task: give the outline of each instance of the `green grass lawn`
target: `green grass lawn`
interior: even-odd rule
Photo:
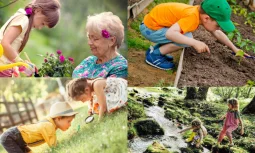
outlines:
[[[72,126],[65,132],[58,130],[57,133],[58,145],[54,148],[50,148],[45,144],[37,147],[31,148],[35,153],[83,153],[87,152],[92,153],[120,153],[127,152],[127,109],[125,108],[118,111],[112,114],[108,115],[100,122],[97,121],[97,115],[92,123],[87,124],[83,121],[87,116],[87,107],[83,107],[76,110],[80,113],[75,117],[72,123]],[[0,145],[0,153],[5,153],[4,149]],[[78,128],[80,124],[80,129]]]

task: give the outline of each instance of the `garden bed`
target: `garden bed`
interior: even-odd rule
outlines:
[[[216,41],[216,39],[208,32],[204,28],[200,26],[199,29],[194,32],[193,35],[195,39],[205,42],[210,48],[211,54],[206,53],[198,54],[194,48],[186,48],[184,53],[183,68],[180,78],[178,82],[178,86],[242,86],[246,84],[248,80],[255,80],[255,59],[242,59],[239,65],[239,58],[231,54],[232,51],[225,46]],[[245,20],[242,16],[238,16],[232,13],[232,21],[239,24],[237,27],[243,38],[248,39],[255,41],[253,30],[250,26],[243,24]],[[250,52],[246,51],[248,53],[254,55],[254,54],[251,50]],[[200,1],[196,0],[195,3]]]

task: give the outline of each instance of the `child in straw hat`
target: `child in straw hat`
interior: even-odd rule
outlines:
[[[0,140],[1,143],[5,149],[8,153],[24,153],[29,152],[31,151],[28,146],[34,147],[42,144],[46,142],[49,146],[56,146],[56,130],[59,129],[63,131],[66,131],[71,125],[71,123],[76,114],[77,114],[67,102],[58,102],[54,104],[53,104],[50,109],[50,114],[43,120],[39,122],[34,124],[24,125],[13,127],[7,130],[1,135]]]

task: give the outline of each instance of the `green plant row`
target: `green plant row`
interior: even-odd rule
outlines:
[[[238,29],[235,29],[234,31],[227,34],[228,38],[232,41],[240,48],[245,51],[251,51],[255,53],[255,42],[252,41],[248,39],[243,39]]]
[[[254,24],[255,20],[255,12],[252,12],[248,13],[247,9],[242,7],[239,5],[231,5],[232,12],[237,15],[240,16],[242,16],[246,19],[244,23],[246,24],[244,25],[248,25],[252,27],[252,28],[255,27],[255,22]],[[255,33],[255,30],[253,30],[253,33]]]

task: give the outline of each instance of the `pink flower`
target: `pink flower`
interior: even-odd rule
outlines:
[[[45,63],[49,61],[45,58],[44,61]]]
[[[68,57],[68,60],[73,64],[74,63],[74,59],[72,57]]]
[[[62,51],[61,50],[57,50],[57,54],[60,55],[62,54]]]
[[[19,66],[19,71],[21,72],[25,70],[27,68],[24,66]]]
[[[50,57],[53,57],[55,55],[52,53],[51,52]]]
[[[110,36],[109,32],[106,30],[102,30],[102,36],[105,38],[109,38]]]
[[[62,55],[61,56],[60,54],[59,59],[62,64],[65,60],[65,57]]]
[[[26,8],[25,10],[27,15],[31,15],[33,11],[32,8]]]

